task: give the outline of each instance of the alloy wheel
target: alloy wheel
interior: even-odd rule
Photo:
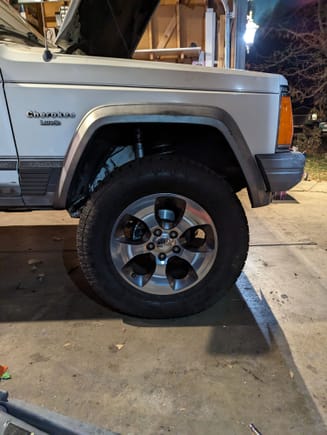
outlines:
[[[218,239],[214,223],[208,213],[197,203],[186,197],[169,193],[143,196],[127,206],[117,219],[113,229],[110,241],[110,251],[113,263],[117,271],[127,282],[140,291],[157,295],[170,295],[185,291],[199,283],[208,273],[212,267],[216,257],[218,248]]]

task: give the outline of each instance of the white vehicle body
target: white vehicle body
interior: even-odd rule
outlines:
[[[4,137],[0,156],[1,160],[19,157],[20,161],[28,160],[55,159],[59,166],[63,162],[80,124],[85,117],[92,116],[92,112],[104,106],[124,107],[134,105],[147,106],[161,104],[175,106],[209,107],[228,114],[237,127],[252,155],[275,153],[279,116],[279,105],[281,86],[288,86],[285,78],[279,75],[270,75],[258,72],[233,71],[221,69],[148,62],[123,59],[77,56],[73,56],[54,51],[51,62],[44,62],[42,58],[43,49],[15,44],[0,44],[1,76],[2,92],[6,94],[7,106],[3,93],[0,99]],[[11,132],[8,116],[10,116],[14,137]],[[73,114],[61,118],[59,114]],[[34,201],[29,205],[38,205]]]
[[[253,155],[260,153],[274,153],[278,126],[280,90],[282,85],[286,86],[287,82],[282,76],[265,74],[257,72],[234,71],[205,67],[148,62],[125,59],[112,59],[69,55],[54,53],[51,62],[45,63],[42,59],[42,49],[6,46],[0,46],[1,69],[11,117],[15,134],[18,152],[21,157],[42,157],[53,156],[63,159],[76,129],[86,114],[99,107],[107,105],[154,104],[187,104],[212,107],[224,110],[234,119]],[[66,120],[57,128],[48,129],[41,126],[38,118],[30,119],[27,115],[29,111],[46,112],[74,112],[76,116]]]

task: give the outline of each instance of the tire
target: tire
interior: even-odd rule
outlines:
[[[134,316],[150,318],[169,318],[189,315],[201,311],[214,303],[234,284],[244,265],[248,249],[248,227],[245,214],[238,199],[224,179],[205,167],[194,162],[173,157],[162,157],[156,156],[135,161],[115,170],[102,186],[93,194],[82,211],[77,234],[77,249],[82,269],[94,291],[106,304],[119,311]]]

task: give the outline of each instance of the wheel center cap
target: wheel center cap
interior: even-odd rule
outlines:
[[[177,240],[170,238],[168,234],[162,234],[161,236],[156,238],[154,241],[155,244],[157,249],[161,252],[166,253],[172,250]]]

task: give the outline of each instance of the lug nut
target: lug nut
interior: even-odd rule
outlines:
[[[177,238],[178,234],[176,231],[171,231],[170,233],[170,237],[174,239]]]
[[[158,257],[160,261],[164,261],[166,258],[166,254],[162,253],[161,252],[158,256]]]
[[[158,237],[161,236],[162,232],[160,229],[156,229],[154,232],[154,235]]]
[[[155,247],[154,243],[151,242],[147,244],[147,249],[149,250],[153,250]]]
[[[173,252],[177,254],[181,252],[181,248],[178,246],[174,246],[173,248]]]

